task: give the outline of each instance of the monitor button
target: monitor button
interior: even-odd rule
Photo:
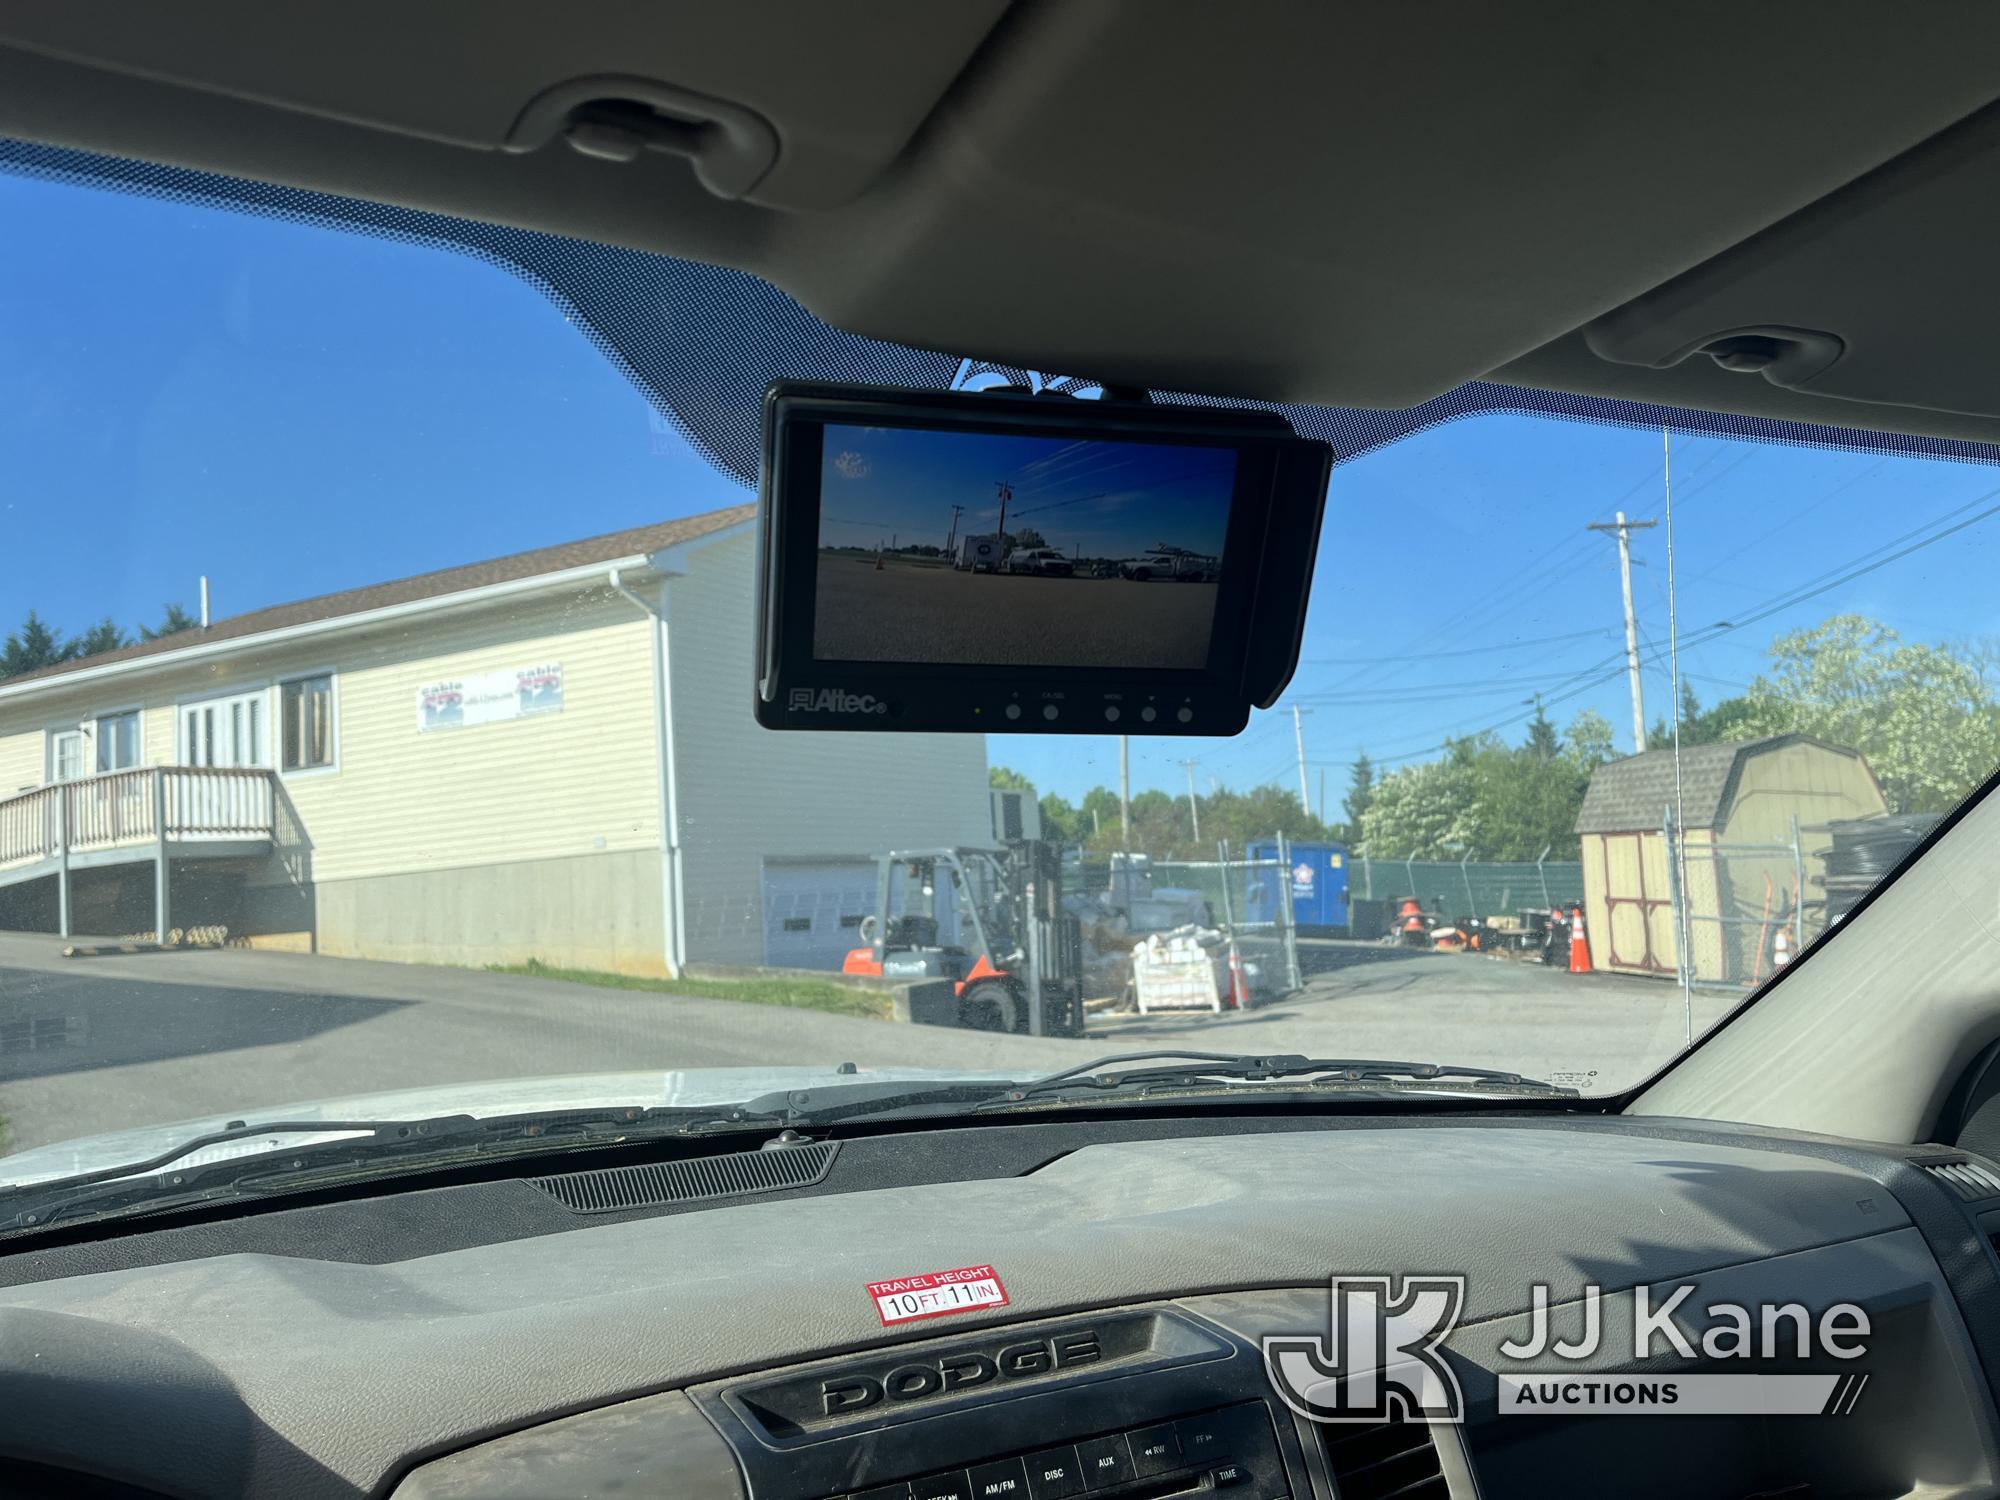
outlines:
[[[1005,708],[1005,716],[1010,720],[1018,720],[1022,714],[1021,706],[1017,703],[1008,703]]]
[[[1142,721],[1149,723],[1154,722],[1157,716],[1157,710],[1149,705],[1141,708],[1141,715]]]
[[[1104,716],[1107,722],[1117,722],[1121,716],[1121,711],[1117,705],[1109,705],[1104,710]]]
[[[1058,706],[1052,703],[1044,705],[1042,713],[1045,720],[1054,721],[1059,717],[1060,711]]]
[[[1177,710],[1177,719],[1183,724],[1190,723],[1195,715],[1191,707],[1183,706]]]

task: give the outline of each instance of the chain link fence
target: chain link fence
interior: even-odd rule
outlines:
[[[1491,917],[1560,906],[1566,908],[1582,901],[1584,893],[1581,862],[1544,860],[1534,862],[1381,860],[1358,854],[1350,860],[1350,896],[1363,901],[1393,903],[1414,895],[1422,907],[1452,916]]]
[[[1215,860],[1157,860],[1144,855],[1086,857],[1069,865],[1068,897],[1083,920],[1088,965],[1120,958],[1140,936],[1191,924],[1215,928],[1233,938],[1246,965],[1246,981],[1255,996],[1267,999],[1298,989],[1304,982],[1293,905],[1288,841],[1276,837],[1277,856],[1254,859],[1221,843]]]

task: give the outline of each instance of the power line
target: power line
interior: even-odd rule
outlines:
[[[1616,634],[1615,627],[1599,627],[1594,629],[1549,636],[1514,640],[1503,644],[1399,655],[1383,655],[1360,658],[1306,658],[1302,665],[1373,665],[1382,663],[1423,661],[1489,654],[1537,646]]]
[[[1573,535],[1541,560],[1541,567],[1524,578],[1518,575],[1488,591],[1411,643],[1412,648],[1424,647],[1456,630],[1463,630],[1512,603],[1526,592],[1542,589],[1547,576],[1555,572],[1557,564],[1567,552],[1578,550],[1589,540],[1581,535]],[[1331,685],[1333,689],[1349,687],[1390,664],[1379,659]]]
[[[1940,531],[1879,557],[1875,556],[2000,494],[1999,486],[1890,541],[1861,554],[1850,562],[1874,558],[1860,566],[1840,565],[1768,600],[1741,618],[1712,625],[1694,633],[1680,643],[1682,649],[1705,644],[1816,597],[1928,547],[1999,512],[2000,505],[1992,505]],[[1615,678],[1622,668],[1613,668],[1610,672],[1544,698],[1547,703],[1563,702]],[[1373,757],[1380,764],[1393,764],[1440,753],[1447,745],[1440,743],[1428,749]],[[1479,729],[1446,737],[1453,739],[1494,732],[1524,720],[1530,715],[1521,712]]]

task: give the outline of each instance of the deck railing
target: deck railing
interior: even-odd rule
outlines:
[[[65,851],[83,853],[159,841],[162,824],[168,841],[272,838],[275,798],[272,773],[263,769],[155,767],[105,774],[38,788],[0,800],[0,867],[58,857]]]

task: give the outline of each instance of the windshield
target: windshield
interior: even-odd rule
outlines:
[[[0,1130],[15,1153],[124,1131],[123,1145],[71,1149],[77,1168],[149,1157],[130,1134],[158,1126],[389,1119],[608,1103],[703,1107],[853,1079],[1038,1078],[1108,1054],[1163,1049],[1451,1064],[1468,1092],[1505,1087],[1479,1068],[1607,1095],[1654,1073],[1825,933],[2000,761],[1992,578],[2000,479],[1982,454],[1739,436],[1692,419],[1652,426],[1501,412],[1467,415],[1346,456],[1335,470],[1300,672],[1281,702],[1234,739],[767,734],[751,722],[752,495],[716,443],[701,446],[621,338],[494,255],[175,196],[0,174],[0,454]],[[1087,504],[1034,511],[1024,493],[1004,530],[988,496],[941,500],[927,533],[854,522],[856,548],[928,568],[976,612],[978,595],[1162,589],[1213,583],[1212,556],[1107,545]],[[692,343],[681,360],[744,380],[722,345]],[[639,266],[651,258],[576,244],[570,263]],[[966,359],[954,379],[972,389],[1001,377]],[[690,280],[688,312],[727,321]]]

